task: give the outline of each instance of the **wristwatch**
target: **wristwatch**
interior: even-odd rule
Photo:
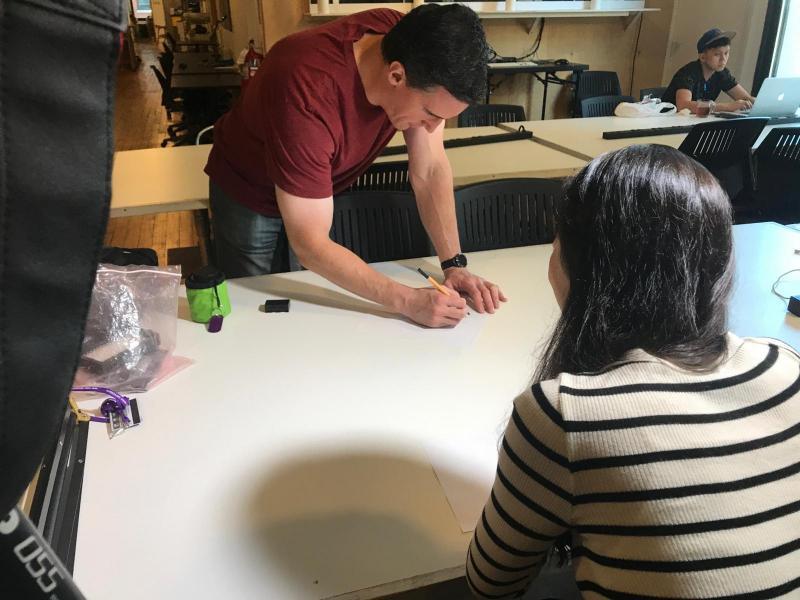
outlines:
[[[442,271],[454,267],[459,268],[463,268],[467,266],[467,259],[465,255],[459,253],[453,257],[440,263]]]

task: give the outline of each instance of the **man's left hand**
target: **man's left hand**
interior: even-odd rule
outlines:
[[[508,301],[497,285],[471,273],[465,268],[454,267],[444,271],[445,278],[444,285],[464,295],[473,309],[480,313],[494,313],[499,307],[501,302]]]

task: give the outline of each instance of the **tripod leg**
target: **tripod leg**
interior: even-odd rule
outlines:
[[[14,507],[0,523],[0,573],[3,573],[3,590],[10,598],[76,600],[83,600],[84,597],[75,585],[70,573],[63,565],[50,546],[24,514]]]

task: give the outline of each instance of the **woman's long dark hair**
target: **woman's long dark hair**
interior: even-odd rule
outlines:
[[[556,232],[560,243],[561,261],[571,284],[562,313],[534,376],[535,381],[552,378],[563,372],[595,372],[620,360],[628,350],[639,348],[682,367],[700,370],[711,368],[726,351],[727,303],[733,280],[732,227],[730,201],[715,178],[699,163],[670,147],[659,145],[634,145],[596,158],[568,183],[557,211]]]

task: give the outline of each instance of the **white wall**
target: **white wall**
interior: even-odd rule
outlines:
[[[218,30],[219,39],[225,55],[235,59],[243,48],[247,48],[249,39],[254,39],[257,48],[264,48],[263,35],[263,24],[260,19],[260,0],[230,0],[230,6],[233,28],[233,33],[220,26]]]
[[[696,42],[705,31],[714,27],[735,31],[737,35],[732,42],[731,52],[728,67],[740,83],[749,91],[751,87],[763,29],[767,6],[767,0],[675,0],[666,57],[661,81],[665,86],[681,66],[697,58]]]

